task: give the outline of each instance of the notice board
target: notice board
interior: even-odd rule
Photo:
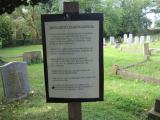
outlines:
[[[57,103],[66,102],[80,102],[99,101],[103,101],[103,81],[104,77],[103,72],[103,15],[100,13],[94,13],[90,14],[69,14],[41,15],[42,27],[43,52],[44,64],[45,84],[46,92],[46,96],[47,102],[59,102]]]

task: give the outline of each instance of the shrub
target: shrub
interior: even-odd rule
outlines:
[[[2,45],[3,47],[10,46],[12,43],[12,32],[13,34],[12,29],[12,22],[8,16],[0,16],[0,41],[2,41]]]

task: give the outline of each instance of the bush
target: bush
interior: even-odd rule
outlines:
[[[2,41],[2,46],[4,47],[11,46],[12,42],[12,32],[13,34],[12,29],[12,23],[9,17],[7,16],[1,16],[0,19],[0,41]]]

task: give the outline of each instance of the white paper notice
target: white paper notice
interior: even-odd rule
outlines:
[[[49,22],[45,22],[45,27],[47,58],[48,74],[49,96],[49,97],[58,98],[99,98],[99,21],[93,20],[95,21],[67,21]]]

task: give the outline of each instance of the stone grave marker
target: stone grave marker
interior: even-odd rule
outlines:
[[[0,48],[2,48],[2,41],[0,41]]]
[[[149,60],[149,55],[150,57],[151,53],[149,49],[149,43],[144,43],[144,56],[146,60]]]
[[[23,61],[26,62],[27,62],[27,64],[37,63],[41,63],[42,61],[42,56],[41,51],[34,51],[30,52],[25,52],[23,55]]]
[[[135,36],[134,41],[134,42],[137,46],[139,43],[139,37],[137,36]]]
[[[130,34],[129,33],[128,44],[131,44],[133,41],[133,36],[134,35]]]
[[[140,44],[143,45],[144,43],[144,36],[140,36]]]
[[[148,120],[160,120],[160,98],[157,98],[155,104],[154,108],[151,109],[148,114]]]
[[[20,99],[26,97],[29,93],[30,89],[28,80],[27,65],[25,62],[11,62],[6,64],[2,66],[1,67],[0,71],[1,73],[2,81],[3,83],[4,95],[6,98],[8,102],[9,102]]]
[[[113,45],[115,44],[115,40],[114,36],[110,36],[110,44]]]
[[[124,43],[127,43],[127,38],[128,40],[127,34],[124,34],[123,39],[124,37]]]
[[[103,45],[105,48],[106,44],[106,39],[107,38],[103,37]]]
[[[150,35],[147,35],[146,38],[146,42],[149,43],[151,42],[151,38]]]

